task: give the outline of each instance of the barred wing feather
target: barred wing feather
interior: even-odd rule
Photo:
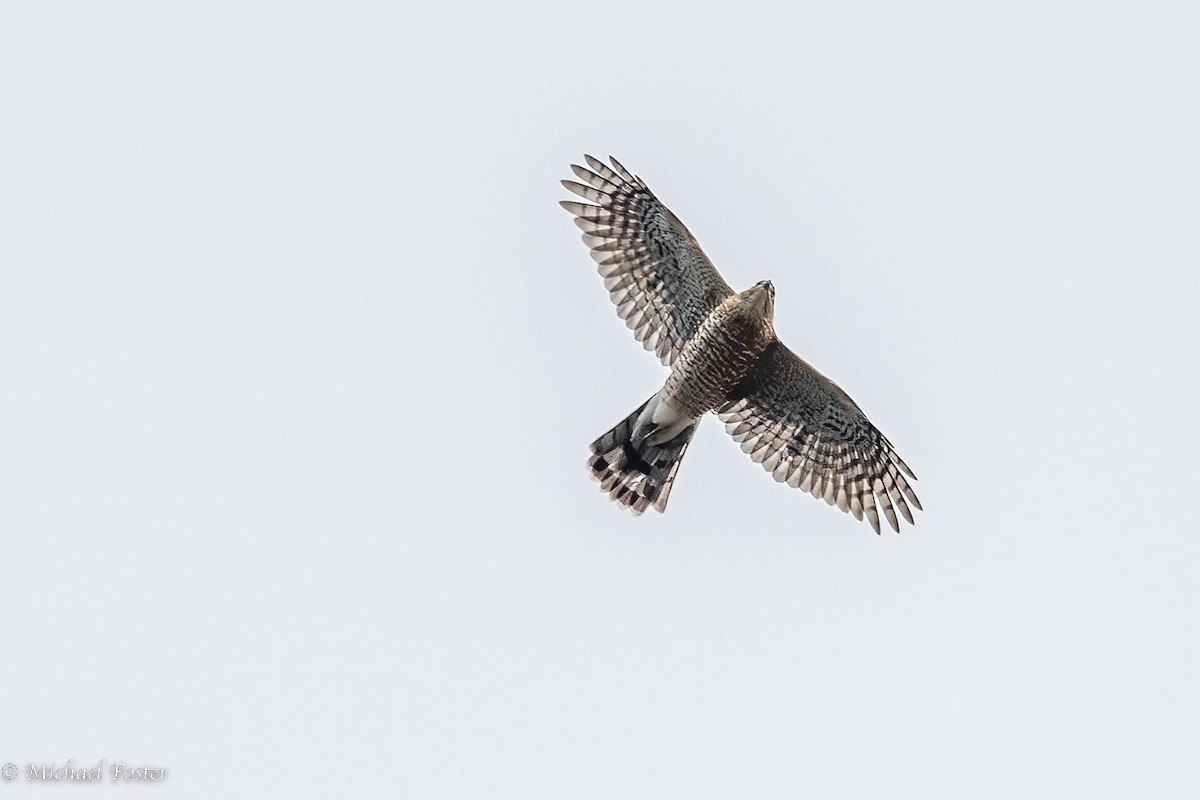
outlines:
[[[845,392],[779,342],[773,343],[728,402],[716,411],[742,449],[779,481],[807,492],[861,519],[865,516],[877,534],[880,530],[879,508],[893,530],[899,531],[897,512],[913,524],[911,507],[922,508],[908,480],[917,479],[886,439]]]
[[[633,331],[637,340],[669,366],[714,307],[733,293],[682,222],[656,198],[643,181],[629,172],[613,157],[609,165],[591,156],[584,156],[588,166],[571,165],[575,174],[582,182],[563,180],[564,187],[590,202],[562,201],[560,205],[573,214],[620,316]]]

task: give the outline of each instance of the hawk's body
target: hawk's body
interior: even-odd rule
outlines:
[[[585,155],[590,170],[573,164],[573,172],[587,184],[564,180],[566,188],[598,205],[567,201],[561,204],[574,215],[619,313],[647,349],[654,350],[672,370],[662,390],[592,444],[589,465],[609,496],[639,513],[650,505],[664,511],[677,470],[700,417],[714,409],[736,441],[776,478],[867,520],[879,531],[878,503],[892,528],[898,530],[897,510],[911,523],[910,505],[921,506],[907,479],[915,477],[888,442],[841,389],[787,349],[776,337],[773,326],[774,289],[766,280],[737,295],[727,285],[682,223],[652,195],[646,185],[611,158],[611,166]]]

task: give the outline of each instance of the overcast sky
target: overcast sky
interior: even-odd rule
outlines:
[[[170,770],[155,796],[386,796],[444,798],[930,798],[1195,797],[1200,790],[1200,526],[1196,522],[1200,235],[1200,15],[1194,3],[1033,3],[676,4],[6,3],[0,13],[0,725],[0,758],[23,771],[3,792],[28,793],[27,763],[120,761]],[[608,501],[586,475],[586,446],[659,388],[667,373],[617,319],[557,184],[584,152],[618,155],[688,226],[735,289],[772,279],[780,338],[851,393],[920,478],[917,526],[884,534],[770,478],[708,417],[687,454],[666,514],[635,518]]]

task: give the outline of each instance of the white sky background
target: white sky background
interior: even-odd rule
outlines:
[[[1200,14],[1193,3],[1037,3],[761,4],[557,4],[420,8],[412,4],[6,4],[0,18],[0,637],[0,762],[131,761],[170,768],[155,796],[652,797],[1194,797],[1200,789],[1196,372],[1200,194]],[[709,418],[699,429],[664,516],[632,517],[607,501],[585,474],[586,445],[657,389],[667,374],[619,322],[561,200],[559,182],[585,151],[619,156],[683,219],[736,289],[773,279],[780,338],[848,390],[914,469],[926,511],[897,537],[771,481]]]

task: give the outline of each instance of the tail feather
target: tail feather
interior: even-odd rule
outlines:
[[[645,435],[635,437],[636,423],[649,400],[616,426],[593,442],[588,463],[592,476],[600,482],[600,487],[612,499],[639,514],[652,505],[659,513],[665,509],[671,488],[680,464],[696,428],[696,421],[689,425],[669,441],[651,445]]]

